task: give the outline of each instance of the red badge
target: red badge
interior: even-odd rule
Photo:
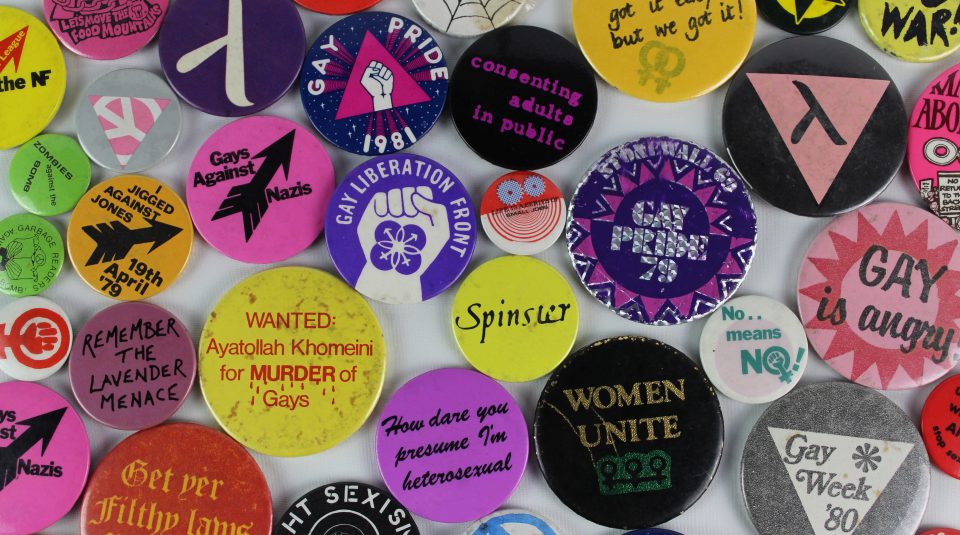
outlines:
[[[923,408],[921,419],[921,428],[923,439],[930,456],[932,462],[944,472],[954,478],[960,479],[960,375],[954,375],[941,383],[937,388],[932,391]],[[960,532],[947,530],[949,534],[960,535]]]
[[[922,533],[919,535],[960,535],[960,530],[948,528],[936,528],[929,530]]]
[[[313,11],[330,15],[346,15],[362,11],[371,7],[381,0],[295,0],[297,4]]]
[[[271,497],[264,477],[258,465],[243,447],[222,433],[197,424],[179,423],[150,428],[126,438],[105,457],[90,479],[80,512],[81,535],[125,534],[130,535],[188,534],[265,534],[271,532],[272,514]]]

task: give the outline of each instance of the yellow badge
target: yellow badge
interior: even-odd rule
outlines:
[[[75,208],[68,227],[67,238],[69,255],[77,272],[86,283],[102,294],[120,300],[133,301],[151,297],[171,285],[180,274],[188,261],[193,241],[193,228],[186,205],[171,188],[152,178],[135,175],[124,175],[105,181],[90,189],[81,199]]]
[[[60,107],[66,87],[66,70],[63,55],[56,39],[42,22],[24,11],[0,5],[0,111],[0,150],[18,146],[40,133],[53,119]]]
[[[465,279],[455,297],[452,312],[453,331],[458,344],[466,359],[478,370],[495,379],[513,382],[529,381],[543,376],[550,372],[566,357],[575,341],[579,323],[578,305],[572,289],[564,277],[545,262],[527,256],[504,256],[483,264]]]
[[[744,60],[751,46],[756,26],[756,3],[751,0],[573,0],[573,20],[576,36],[582,50],[596,71],[609,83],[625,93],[641,99],[660,102],[672,102],[692,99],[714,90],[732,76]]]
[[[885,52],[903,60],[915,62],[931,62],[944,58],[960,48],[960,4],[955,0],[947,2],[920,2],[916,0],[860,0],[858,4],[859,16],[863,28],[874,43]]]
[[[210,314],[201,336],[198,353],[200,384],[205,398],[215,417],[226,432],[251,449],[273,456],[301,456],[316,453],[334,446],[356,431],[370,415],[378,399],[384,382],[386,348],[381,328],[371,308],[360,295],[336,277],[316,269],[285,267],[264,271],[244,280],[225,295]]]

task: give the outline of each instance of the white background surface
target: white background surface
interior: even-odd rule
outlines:
[[[426,303],[402,307],[371,303],[382,324],[388,346],[388,373],[383,395],[373,416],[358,433],[326,452],[302,458],[284,459],[253,454],[268,479],[277,516],[297,497],[322,484],[348,479],[382,485],[375,462],[373,422],[387,398],[405,381],[434,368],[468,366],[456,347],[450,328],[450,310],[455,288]],[[598,79],[601,101],[595,126],[583,145],[566,160],[541,172],[552,178],[569,198],[586,169],[606,150],[630,139],[657,134],[684,138],[723,153],[719,116],[726,86],[698,100],[676,104],[654,104],[629,98]],[[754,533],[742,503],[738,473],[741,451],[747,435],[765,407],[745,405],[720,396],[726,423],[726,442],[721,467],[708,491],[687,513],[663,526],[691,535],[737,535]],[[830,220],[797,217],[774,208],[754,195],[759,221],[759,250],[739,295],[762,294],[795,306],[795,281],[801,257],[810,241]],[[225,258],[197,237],[188,267],[175,285],[150,300],[180,316],[196,339],[210,309],[231,286],[266,267],[244,264]],[[695,359],[703,320],[679,327],[643,327],[618,317],[591,298],[578,282],[562,240],[539,256],[561,270],[575,288],[581,308],[581,327],[576,347],[613,335],[641,335],[662,339]],[[478,204],[486,185],[505,171],[478,158],[461,141],[447,113],[434,130],[410,151],[434,158],[460,176]],[[882,54],[862,32],[854,6],[839,25],[825,33],[867,51],[889,71],[902,93],[909,112],[927,83],[956,60],[947,59],[933,64],[910,64]],[[72,135],[77,92],[102,74],[123,67],[141,67],[161,75],[155,42],[128,58],[109,62],[87,61],[65,50],[69,82],[63,107],[47,131]],[[616,532],[585,521],[565,507],[548,489],[532,455],[523,479],[507,506],[525,508],[548,516],[567,535],[611,535]],[[203,140],[230,120],[206,115],[184,105],[182,137],[172,153],[159,165],[145,172],[173,186],[182,197],[188,165]],[[43,295],[59,303],[69,313],[75,331],[96,312],[114,303],[85,286],[70,265],[65,267],[60,279]],[[960,483],[933,469],[929,505],[921,527],[960,527]],[[522,23],[546,27],[574,40],[569,0],[543,0],[522,18]],[[84,417],[92,444],[93,467],[128,433],[108,429]],[[197,422],[216,427],[197,386],[174,420]],[[311,266],[334,272],[323,238],[284,265]],[[296,88],[263,113],[280,115],[309,126]],[[933,385],[911,391],[886,393],[916,421]],[[904,167],[880,199],[917,204],[918,197]],[[506,385],[519,402],[529,422],[545,378],[531,383]],[[13,151],[0,151],[0,217],[21,211],[7,191],[6,174]],[[335,18],[300,9],[309,45]],[[818,358],[813,358],[802,383],[842,379]],[[450,69],[470,42],[434,33],[443,47]],[[326,144],[340,177],[364,160]],[[753,50],[789,36],[760,19]],[[418,521],[423,535],[460,535],[467,526]],[[384,0],[376,9],[395,12],[420,21],[410,0]],[[501,253],[482,235],[470,269]],[[76,511],[43,533],[77,534],[79,527]],[[72,399],[65,368],[43,383]],[[40,0],[0,0],[42,18]],[[116,174],[94,166],[94,184]],[[53,218],[61,232],[65,232],[69,215]],[[0,305],[11,299],[0,295]]]

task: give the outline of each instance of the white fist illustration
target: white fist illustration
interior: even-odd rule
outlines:
[[[428,186],[396,188],[375,194],[367,206],[359,221],[357,229],[359,241],[367,261],[356,285],[357,289],[368,296],[388,302],[418,302],[422,300],[421,276],[435,261],[450,239],[449,216],[446,206],[433,201],[433,192]]]
[[[392,94],[394,87],[394,76],[391,70],[381,63],[376,61],[371,61],[364,71],[361,79],[361,83],[364,88],[371,96],[373,100],[374,111],[383,111],[393,108],[392,98]]]

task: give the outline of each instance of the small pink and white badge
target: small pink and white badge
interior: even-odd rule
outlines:
[[[958,347],[960,343],[960,238],[953,229],[925,210],[899,203],[875,203],[837,218],[820,233],[810,246],[801,265],[798,282],[798,302],[801,318],[811,345],[828,364],[843,376],[861,385],[884,390],[908,389],[931,383],[949,372],[960,358]]]
[[[182,406],[194,383],[197,365],[196,350],[189,332],[179,319],[162,307],[142,302],[127,302],[112,306],[98,313],[79,330],[70,358],[69,371],[71,387],[81,407],[93,418],[104,425],[121,430],[137,430],[155,426],[165,422]]]
[[[322,232],[327,208],[335,186],[334,170],[326,150],[308,130],[289,120],[270,116],[256,116],[237,120],[221,128],[207,139],[195,156],[187,179],[186,200],[196,228],[205,240],[228,257],[245,262],[263,264],[281,261],[297,254],[312,244]]]
[[[0,533],[8,534],[37,533],[58,521],[70,511],[84,488],[90,465],[90,447],[87,433],[79,416],[66,400],[57,393],[39,384],[26,382],[8,382],[0,384]]]
[[[380,472],[390,492],[413,513],[438,522],[455,523],[471,521],[492,513],[508,499],[519,483],[530,451],[527,425],[516,401],[499,383],[478,372],[462,369],[439,369],[422,374],[403,385],[386,405],[379,420],[376,441],[376,449]]]
[[[108,60],[122,58],[139,50],[148,44],[158,32],[169,5],[169,0],[120,0],[104,1],[74,0],[44,0],[44,14],[50,28],[64,46],[78,55],[97,60]]]
[[[924,202],[933,213],[955,228],[960,229],[960,147],[960,126],[957,121],[960,108],[960,63],[947,69],[931,82],[917,101],[909,124],[907,158],[911,174]]]

